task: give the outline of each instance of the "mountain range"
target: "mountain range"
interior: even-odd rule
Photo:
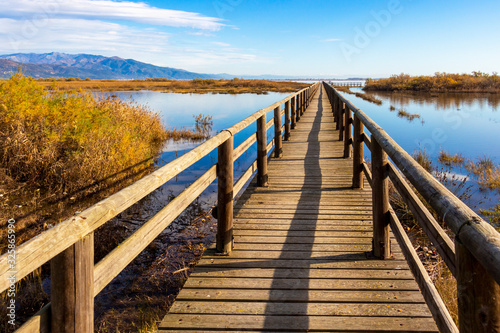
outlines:
[[[99,55],[83,54],[70,54],[55,52],[41,54],[31,53],[20,53],[4,55],[0,55],[0,78],[8,78],[22,68],[25,75],[37,78],[70,78],[109,79],[126,80],[135,79],[158,78],[189,80],[197,78],[230,79],[237,77],[248,79],[285,80],[318,80],[318,77],[302,76],[268,75],[242,75],[220,74],[207,74],[191,72],[181,69],[157,66],[131,59],[125,59],[118,57],[107,57]],[[337,76],[321,76],[322,79],[341,79]],[[343,79],[358,80],[343,75]]]
[[[0,55],[0,77],[7,78],[17,71],[21,67],[25,75],[37,78],[65,78],[72,77],[84,79],[86,78],[95,79],[137,79],[154,78],[158,77],[172,79],[217,78],[221,78],[234,77],[226,74],[205,74],[190,72],[185,70],[167,67],[162,67],[149,64],[130,59],[125,59],[118,57],[107,57],[98,55],[82,54],[70,54],[53,52],[44,54],[26,53],[21,53],[5,55]]]

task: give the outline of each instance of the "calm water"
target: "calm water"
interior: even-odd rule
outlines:
[[[136,91],[132,92],[109,92],[124,100],[132,100],[142,105],[146,105],[160,114],[163,122],[167,127],[193,129],[195,124],[194,115],[201,113],[213,116],[213,134],[231,126],[244,119],[259,110],[285,98],[290,93],[270,93],[262,95],[252,94],[240,94],[236,95],[220,94],[189,94],[167,93],[156,91]],[[177,195],[194,180],[201,175],[217,161],[217,149],[167,183],[162,189],[159,200],[163,201],[167,195]],[[164,148],[158,160],[158,166],[163,165],[182,155],[201,143],[181,142],[168,142]],[[234,176],[236,181],[256,158],[256,143],[234,163]],[[216,201],[216,182],[204,192],[201,198],[203,207],[211,206]],[[235,147],[245,140],[250,135],[256,131],[256,124],[254,123],[235,135],[234,140]],[[268,142],[272,139],[274,132],[274,126],[268,130]],[[267,120],[271,119],[274,115],[272,111],[267,114]]]
[[[452,154],[459,153],[472,161],[485,154],[500,164],[500,96],[489,94],[412,94],[370,93],[383,101],[382,105],[375,105],[349,94],[344,95],[381,126],[409,153],[423,148],[436,163],[441,148]],[[201,113],[213,116],[213,134],[234,124],[260,109],[286,97],[288,93],[270,93],[265,95],[247,94],[234,95],[216,94],[187,94],[165,93],[154,91],[141,91],[137,92],[113,92],[120,98],[134,101],[160,113],[162,120],[167,127],[194,128],[194,115]],[[163,187],[163,193],[177,195],[189,184],[209,168],[218,159],[216,150],[182,173]],[[472,178],[467,183],[473,196],[467,203],[476,210],[494,206],[499,200],[498,192],[482,192]],[[180,142],[168,142],[158,161],[158,165],[164,165],[200,143]],[[256,157],[256,144],[235,162],[235,180],[243,173]],[[257,125],[253,124],[235,136],[235,147],[256,130]],[[215,202],[216,185],[214,184],[201,197],[207,206]],[[408,113],[421,115],[412,121],[397,116],[398,109],[403,109]],[[450,171],[460,176],[467,176],[467,171],[461,168],[456,168]],[[275,132],[271,127],[268,132],[268,140]],[[361,88],[351,88],[352,91],[361,91]],[[273,115],[272,111],[267,116],[268,121]],[[395,107],[395,111],[390,110],[391,105]]]
[[[452,154],[460,154],[470,160],[477,161],[478,157],[488,156],[498,164],[500,160],[500,94],[448,94],[376,93],[370,92],[370,94],[384,101],[380,106],[363,100],[351,94],[342,94],[381,126],[403,148],[411,154],[419,149],[425,150],[435,164],[442,149]],[[467,204],[476,210],[480,208],[489,208],[498,203],[500,198],[496,191],[480,191],[474,178],[470,175],[467,184],[472,195],[471,200],[466,200]],[[419,114],[420,118],[411,121],[405,118],[399,118],[397,114],[400,108],[411,114]],[[451,168],[451,173],[459,176],[467,176],[468,172],[463,168]],[[350,88],[354,92],[362,92],[361,88]],[[389,110],[391,105],[395,107],[394,111]]]

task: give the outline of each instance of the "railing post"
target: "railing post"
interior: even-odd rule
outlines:
[[[94,276],[94,240],[93,233],[91,233],[52,259],[50,263],[51,275],[51,332],[57,333],[76,332],[93,332],[94,326],[94,292],[93,288]]]
[[[282,157],[282,144],[281,113],[281,106],[279,106],[274,109],[274,130],[275,134],[274,138],[275,142],[274,157],[278,158]]]
[[[291,100],[291,129],[295,129],[296,127],[296,119],[297,121],[296,112],[296,96],[293,96]]]
[[[291,106],[290,100],[289,100],[285,102],[285,132],[284,139],[285,141],[289,141],[290,137],[290,126],[291,128],[290,121],[290,104]]]
[[[336,109],[336,117],[337,121],[336,126],[336,130],[338,130],[340,131],[341,118],[342,108],[342,100],[341,100],[339,95],[336,94],[336,98],[335,98],[337,106]]]
[[[345,126],[344,122],[345,104],[339,98],[340,102],[339,107],[339,116],[338,114],[339,123],[338,121],[339,127],[339,141],[342,141],[344,138],[344,132]]]
[[[300,121],[301,113],[301,103],[302,93],[300,93],[297,95],[297,99],[296,116],[296,121],[298,122]]]
[[[336,126],[338,126],[338,104],[339,106],[337,99],[338,98],[336,94],[334,93],[332,93],[331,102],[333,115]]]
[[[364,127],[362,123],[358,117],[354,113],[353,120],[353,129],[354,133],[353,144],[353,179],[352,184],[353,188],[362,189],[363,187],[363,169],[362,165],[363,161],[364,151],[363,137],[364,133]]]
[[[372,170],[372,187],[373,221],[373,253],[375,257],[383,259],[389,259],[391,255],[389,227],[389,194],[388,171],[388,158],[385,152],[373,136],[372,135],[371,142]]]
[[[218,160],[217,167],[218,187],[217,218],[217,224],[216,247],[218,254],[228,255],[232,251],[233,245],[233,136],[232,136],[218,146]]]
[[[459,329],[461,333],[473,333],[500,332],[500,287],[491,276],[469,251],[456,238],[455,242],[458,307],[459,325]]]
[[[351,146],[352,142],[351,127],[351,118],[352,112],[350,108],[346,105],[345,108],[345,119],[344,124],[345,122],[345,128],[344,132],[345,136],[344,141],[344,158],[349,158],[351,155]]]
[[[257,175],[257,185],[263,187],[268,186],[267,161],[267,146],[266,123],[266,114],[263,114],[257,121],[257,166],[258,170]]]

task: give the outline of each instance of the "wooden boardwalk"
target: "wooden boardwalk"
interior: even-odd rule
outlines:
[[[437,332],[436,325],[401,252],[393,239],[394,260],[373,260],[366,254],[371,250],[372,232],[371,189],[366,182],[364,190],[352,190],[352,160],[343,158],[343,142],[339,141],[327,95],[321,87],[293,131],[291,141],[283,142],[283,158],[271,158],[268,168],[269,187],[261,188],[251,185],[240,198],[235,209],[234,232],[235,248],[229,257],[216,256],[213,249],[208,249],[181,291],[169,312],[159,326],[159,332],[235,332],[239,331],[278,332]]]

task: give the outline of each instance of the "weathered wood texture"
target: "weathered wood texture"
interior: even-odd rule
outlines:
[[[291,141],[283,141],[283,156],[278,159],[271,157],[268,168],[268,188],[257,187],[255,179],[235,205],[234,232],[234,251],[227,257],[216,256],[213,248],[208,249],[181,291],[169,313],[159,325],[159,332],[225,332],[256,331],[291,332],[306,331],[331,332],[371,332],[375,331],[414,332],[437,332],[437,328],[398,245],[393,246],[394,260],[376,260],[366,255],[371,249],[372,220],[371,189],[365,179],[364,189],[352,189],[352,159],[343,159],[344,145],[337,140],[338,136],[327,96],[322,89],[314,95],[309,107],[291,133]]]

